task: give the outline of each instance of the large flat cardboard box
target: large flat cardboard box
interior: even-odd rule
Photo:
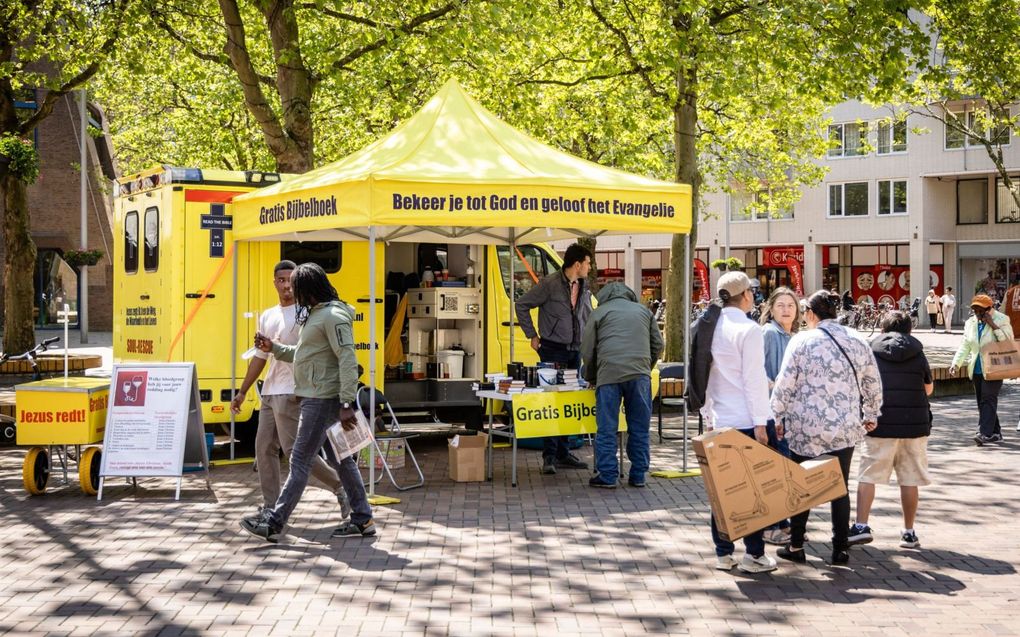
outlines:
[[[708,432],[692,440],[719,533],[726,539],[732,541],[818,505],[831,501],[847,494],[837,458],[826,455],[799,465],[735,429],[722,429]]]
[[[485,462],[488,436],[482,433],[475,435],[457,435],[449,441],[449,476],[451,480],[458,482],[479,482],[485,480]]]

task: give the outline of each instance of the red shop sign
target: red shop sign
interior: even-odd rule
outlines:
[[[777,248],[763,248],[763,266],[773,268],[786,267],[788,259],[793,259],[803,265],[804,261],[804,251],[803,247],[779,247]]]

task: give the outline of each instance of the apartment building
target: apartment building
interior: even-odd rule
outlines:
[[[707,282],[710,291],[719,272],[710,268],[711,261],[729,256],[741,259],[749,276],[757,278],[766,292],[780,285],[797,285],[808,294],[820,288],[850,290],[856,302],[894,305],[925,297],[930,286],[941,292],[952,285],[958,297],[957,312],[966,312],[969,298],[978,289],[1001,297],[1007,287],[1020,281],[1020,213],[986,152],[976,141],[948,130],[938,119],[915,113],[897,122],[891,109],[849,101],[832,108],[827,132],[834,145],[821,161],[828,173],[819,185],[806,189],[793,209],[779,215],[748,214],[746,197],[713,191],[703,198],[693,276],[696,299]],[[596,261],[605,280],[622,280],[641,292],[646,300],[663,296],[661,280],[669,264],[669,235],[634,235],[599,239]],[[1002,130],[1005,165],[1020,172],[1020,142],[1015,131]],[[967,117],[981,104],[963,101],[950,107]]]

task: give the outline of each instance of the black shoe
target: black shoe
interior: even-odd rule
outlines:
[[[371,519],[363,524],[358,524],[351,521],[346,521],[339,526],[331,533],[331,537],[352,537],[356,536],[369,537],[376,535],[377,529],[373,519]]]
[[[994,436],[986,436],[982,434],[976,434],[973,439],[978,446],[982,446],[986,444],[990,444],[996,442]]]
[[[279,530],[275,529],[267,519],[263,515],[259,515],[245,518],[241,520],[240,524],[241,528],[254,535],[271,543],[277,543],[281,534]]]
[[[617,483],[613,482],[611,483],[603,480],[600,476],[596,475],[589,480],[589,486],[597,488],[612,489],[617,488]]]
[[[628,479],[628,485],[632,487],[641,488],[646,487],[646,482],[643,480]]]
[[[788,545],[778,549],[776,556],[782,559],[797,563],[806,563],[806,553],[804,549],[794,550]]]
[[[829,562],[832,565],[844,565],[848,564],[850,558],[849,554],[847,550],[837,550],[833,552],[833,553]]]
[[[856,523],[850,527],[848,533],[848,542],[849,546],[871,543],[873,539],[872,531],[869,526]]]
[[[568,453],[565,457],[556,460],[556,466],[564,468],[579,469],[587,469],[589,465],[572,454]]]
[[[546,458],[543,465],[542,470],[542,474],[552,475],[557,473],[556,464],[553,458]]]
[[[994,443],[1003,442],[1004,439],[1001,433],[994,433],[989,437],[992,443],[993,442]]]

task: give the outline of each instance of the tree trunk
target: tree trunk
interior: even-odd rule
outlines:
[[[35,269],[37,251],[30,234],[26,183],[6,172],[1,179],[4,205],[3,216],[4,244],[6,253],[3,276],[4,288],[4,319],[3,350],[13,355],[27,351],[34,346],[34,323],[33,319],[34,299],[33,277]]]
[[[690,184],[692,188],[692,222],[690,234],[690,246],[692,253],[696,245],[698,218],[700,178],[697,161],[697,73],[695,68],[682,68],[677,71],[677,100],[673,108],[676,182]],[[663,361],[684,361],[684,327],[689,318],[689,291],[685,285],[685,269],[692,266],[693,254],[688,254],[685,248],[685,235],[676,234],[672,239],[669,271],[666,280],[665,296],[667,303],[665,326],[665,347]]]

